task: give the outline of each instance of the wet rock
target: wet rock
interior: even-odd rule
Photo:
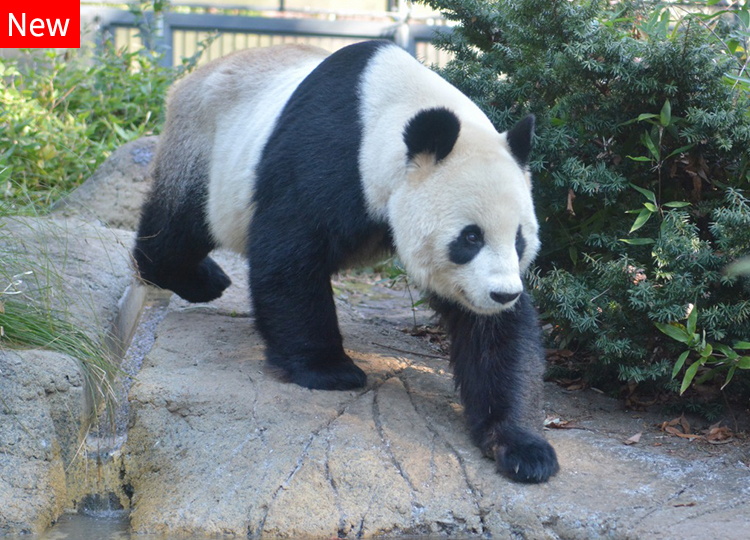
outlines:
[[[84,459],[90,449],[81,444],[86,418],[95,405],[91,392],[85,390],[77,360],[63,354],[41,350],[12,351],[6,349],[0,338],[0,534],[41,533],[67,509],[74,508],[81,496],[96,491],[97,480],[118,476],[101,470]],[[96,339],[106,332],[109,344],[115,351],[127,325],[122,319],[121,298],[132,281],[127,245],[131,243],[132,233],[108,229],[75,219],[31,218],[13,217],[0,221],[0,265],[0,290],[16,294],[1,299],[38,304],[54,310]]]

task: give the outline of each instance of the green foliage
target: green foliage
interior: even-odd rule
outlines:
[[[740,0],[733,3],[728,7],[707,12],[690,13],[684,20],[696,21],[711,32],[712,39],[723,49],[724,53],[734,59],[735,68],[725,75],[733,86],[740,86],[746,92],[750,91],[750,74],[748,73],[750,44],[750,5],[747,0]],[[720,0],[709,0],[705,3],[709,6],[717,6]]]
[[[676,20],[665,6],[651,2],[608,3],[601,1],[533,0],[484,2],[479,0],[425,0],[428,4],[443,11],[447,18],[462,23],[453,34],[437,38],[438,45],[456,56],[440,73],[474,100],[501,131],[531,112],[537,116],[537,128],[531,166],[535,179],[535,197],[542,228],[542,251],[530,283],[545,317],[552,323],[558,346],[574,348],[594,359],[589,376],[603,385],[615,375],[624,381],[656,381],[673,390],[669,376],[681,355],[678,347],[658,329],[686,318],[690,304],[699,299],[698,325],[711,343],[730,344],[750,338],[750,284],[746,278],[723,272],[729,264],[750,253],[750,207],[744,191],[750,186],[750,100],[747,87],[736,82],[747,75],[747,5],[743,2],[722,16],[685,15]],[[708,361],[694,370],[707,374]]]
[[[24,51],[18,58],[0,60],[0,197],[16,206],[16,211],[30,211],[29,203],[41,209],[82,182],[119,146],[147,134],[158,133],[163,119],[163,105],[167,89],[174,79],[194,66],[197,57],[189,59],[178,69],[161,66],[162,52],[146,46],[137,51],[117,50],[109,40],[95,48],[87,44],[79,50]],[[145,9],[164,9],[164,3],[136,2],[130,6],[139,23],[139,36],[146,45],[154,42],[154,16],[146,17]]]
[[[707,343],[705,331],[698,333],[697,328],[697,319],[698,309],[693,305],[685,325],[678,323],[655,323],[656,327],[662,332],[674,340],[684,344],[688,348],[680,354],[672,370],[672,378],[676,378],[685,365],[692,352],[698,356],[685,370],[680,388],[681,395],[695,379],[697,385],[711,379],[720,372],[726,372],[726,377],[722,389],[731,381],[737,369],[750,370],[750,357],[744,351],[750,350],[750,342],[744,341],[736,341],[732,347],[719,343]],[[708,367],[701,376],[696,379],[697,371],[703,367]]]
[[[79,53],[48,51],[40,55],[28,54],[17,59],[0,61],[0,169],[6,197],[18,202],[46,205],[87,178],[112,151],[122,144],[156,130],[159,125],[165,92],[173,77],[172,70],[160,67],[155,56],[116,50],[107,42],[99,52],[86,51]]]

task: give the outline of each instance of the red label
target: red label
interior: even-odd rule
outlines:
[[[0,48],[80,48],[80,0],[0,0],[0,44]]]

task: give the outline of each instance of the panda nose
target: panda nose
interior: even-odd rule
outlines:
[[[510,293],[498,292],[491,292],[490,297],[496,302],[503,304],[508,304],[512,302],[518,298],[521,294],[521,292]]]

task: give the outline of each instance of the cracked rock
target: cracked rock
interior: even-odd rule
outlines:
[[[547,485],[516,485],[496,473],[495,465],[470,442],[446,359],[438,358],[426,342],[398,331],[382,314],[392,311],[402,320],[408,320],[409,300],[391,294],[388,307],[375,310],[372,297],[366,307],[378,315],[370,318],[345,301],[337,303],[346,350],[368,374],[368,387],[358,391],[315,391],[280,382],[265,368],[262,341],[253,326],[245,286],[232,285],[217,305],[191,306],[174,300],[157,331],[157,339],[131,392],[131,428],[125,452],[127,479],[135,489],[131,523],[137,533],[229,534],[253,538],[356,537],[413,534],[448,537],[482,535],[497,538],[703,538],[709,529],[714,537],[741,538],[747,528],[750,476],[746,468],[709,459],[686,460],[623,445],[622,438],[595,433],[602,421],[585,430],[559,430],[546,433],[559,453],[562,470]],[[216,258],[240,283],[246,270],[235,257],[219,253]],[[550,385],[547,408],[563,407],[571,398]],[[606,423],[625,421],[611,410]],[[712,522],[712,515],[721,516],[726,522]]]

